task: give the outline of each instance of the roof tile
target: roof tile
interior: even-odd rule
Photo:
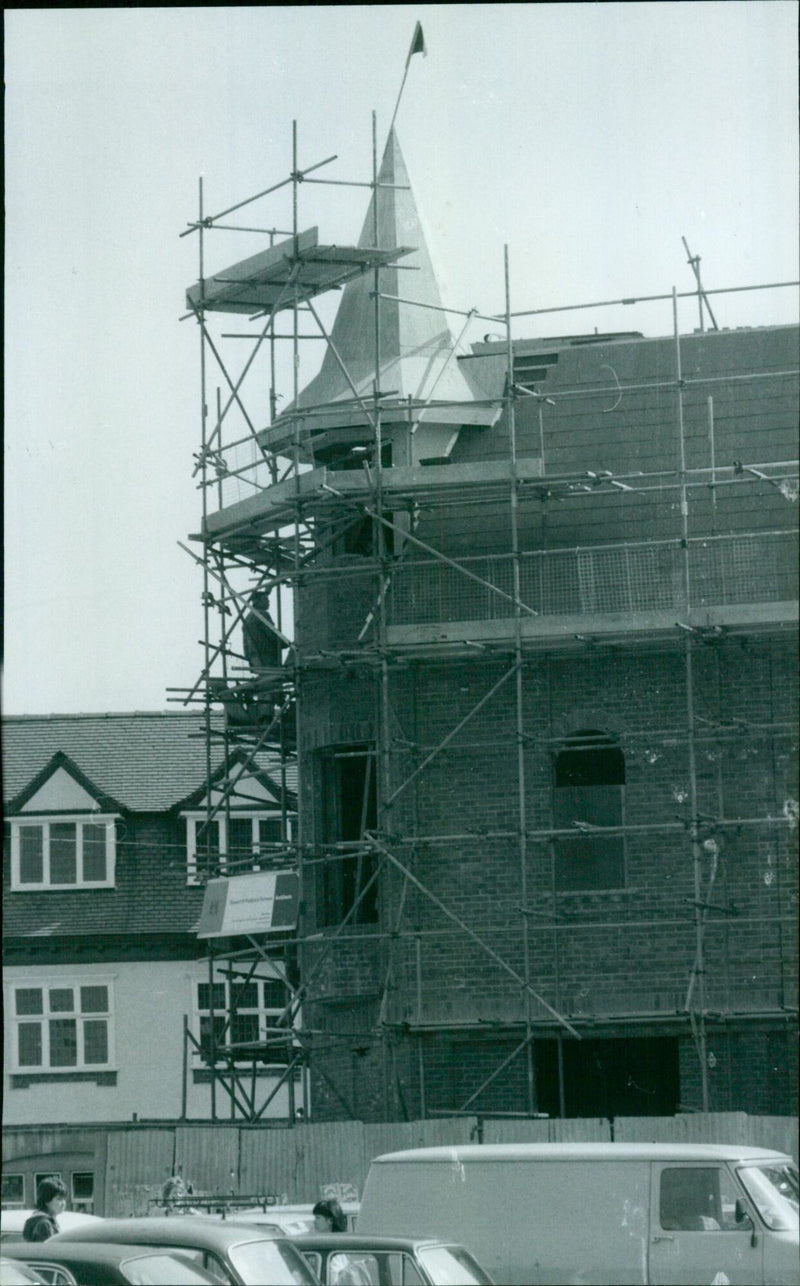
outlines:
[[[152,812],[166,811],[202,787],[207,777],[204,714],[178,711],[6,717],[3,721],[3,794],[6,801],[13,800],[60,750],[103,792],[131,811]],[[255,763],[278,783],[281,779],[279,756],[274,752],[259,753]],[[211,760],[212,772],[222,762],[222,745],[212,743]],[[287,787],[296,791],[296,765],[288,764]],[[221,716],[214,716],[211,725],[221,732],[223,724]]]

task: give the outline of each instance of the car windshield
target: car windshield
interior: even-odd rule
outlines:
[[[741,1167],[738,1172],[743,1184],[767,1227],[777,1230],[792,1230],[798,1228],[798,1212],[800,1205],[798,1194],[798,1169],[788,1162],[783,1163],[760,1164]]]
[[[121,1261],[120,1268],[128,1282],[133,1286],[196,1286],[200,1283],[206,1284],[218,1282],[218,1278],[183,1256],[170,1254],[164,1252],[144,1255]]]
[[[278,1240],[254,1240],[231,1245],[228,1251],[230,1261],[246,1286],[262,1286],[266,1282],[272,1286],[315,1286],[315,1277],[303,1258],[294,1247]]]
[[[468,1251],[460,1247],[439,1245],[418,1248],[418,1258],[435,1286],[486,1286],[492,1281]]]
[[[18,1264],[11,1260],[4,1259],[0,1265],[0,1286],[31,1286],[31,1283],[41,1283],[44,1279],[22,1264]]]

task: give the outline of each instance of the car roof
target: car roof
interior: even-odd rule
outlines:
[[[790,1162],[792,1158],[786,1154],[759,1147],[700,1143],[526,1143],[461,1145],[411,1149],[384,1154],[373,1159],[373,1166],[388,1163],[448,1163],[474,1161],[506,1161],[510,1162],[572,1160],[606,1160],[611,1161],[652,1160],[694,1161],[703,1160],[752,1161],[761,1160]]]
[[[12,1258],[29,1262],[51,1262],[69,1264],[75,1261],[117,1263],[154,1252],[169,1254],[172,1248],[160,1245],[133,1245],[129,1243],[67,1240],[54,1244],[55,1238],[50,1238],[43,1242],[23,1242],[7,1249],[7,1255]]]
[[[282,1234],[256,1225],[235,1225],[225,1221],[204,1218],[203,1216],[175,1216],[171,1217],[136,1217],[116,1219],[103,1219],[98,1226],[61,1233],[50,1239],[50,1243],[85,1241],[108,1241],[126,1245],[177,1246],[186,1245],[223,1250],[232,1245],[246,1241],[278,1239]]]
[[[414,1251],[423,1247],[444,1246],[454,1248],[456,1243],[428,1237],[421,1238],[350,1233],[327,1233],[321,1234],[312,1233],[292,1236],[289,1240],[301,1250],[362,1250],[366,1252],[375,1251]]]
[[[27,1219],[34,1215],[43,1213],[42,1211],[31,1208],[10,1208],[0,1211],[0,1224],[4,1229],[13,1231],[17,1228],[21,1231]],[[70,1230],[74,1227],[103,1222],[101,1217],[93,1215],[80,1211],[64,1211],[57,1218],[65,1231],[68,1223]]]
[[[237,1210],[223,1212],[202,1212],[201,1217],[208,1220],[232,1225],[241,1225],[258,1226],[261,1230],[272,1231],[277,1235],[283,1235],[283,1225],[288,1219],[278,1218],[268,1214],[264,1214],[257,1210],[249,1210],[241,1211]],[[290,1216],[288,1221],[299,1220],[301,1216]]]

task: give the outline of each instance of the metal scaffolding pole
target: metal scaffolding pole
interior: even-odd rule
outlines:
[[[506,410],[508,422],[511,478],[510,489],[510,529],[513,578],[514,622],[516,754],[519,864],[522,905],[527,905],[528,895],[527,864],[527,822],[526,799],[523,655],[521,621],[521,573],[518,504],[516,405],[510,295],[509,256],[507,244],[504,248],[504,269],[507,352],[507,393]],[[528,918],[523,916],[523,972],[525,988],[526,1038],[524,1045],[526,1059],[528,1112],[537,1111],[536,1067],[531,1020],[530,966],[530,950]]]
[[[694,718],[693,635],[687,632],[685,642],[685,669],[690,825],[695,911],[696,954],[692,975],[697,984],[697,996],[696,1041],[700,1066],[702,1106],[704,1112],[709,1111],[708,1071],[706,1037],[705,959],[704,945],[705,912],[702,895],[702,852],[698,823],[697,770],[694,737]],[[681,483],[685,481],[686,449],[683,402],[680,334],[678,320],[677,293],[673,287],[673,313],[676,377],[676,401]],[[685,604],[688,618],[692,600],[692,589],[689,558],[689,514],[687,492],[682,485],[680,505],[681,532],[682,536]],[[687,1005],[691,1016],[692,988],[690,984]]]
[[[281,861],[294,854],[299,868],[304,908],[310,902],[309,885],[320,861],[357,859],[356,900],[332,936],[311,944],[310,924],[302,919],[296,937],[283,941],[285,952],[297,948],[302,984],[285,1008],[287,1021],[303,1047],[300,1059],[304,1084],[313,1069],[352,1115],[356,1110],[319,1060],[336,1047],[335,1039],[327,1051],[316,1045],[303,1024],[294,1026],[323,961],[350,943],[372,943],[380,958],[383,978],[378,1021],[370,1039],[382,1043],[384,1107],[389,1116],[394,1093],[403,1106],[395,1068],[392,1078],[394,1027],[390,1006],[390,994],[404,943],[413,943],[414,964],[404,966],[416,975],[416,1031],[409,1057],[416,1055],[422,1116],[427,1114],[423,1033],[423,940],[459,935],[477,944],[521,988],[525,998],[524,1025],[525,1035],[502,1066],[486,1078],[465,1104],[465,1108],[525,1049],[527,1061],[527,1102],[529,1114],[538,1108],[534,1038],[544,1023],[540,1012],[534,1022],[534,1003],[543,1007],[560,1028],[558,1043],[559,1110],[566,1111],[562,1040],[564,1029],[579,1039],[579,1032],[561,1012],[561,984],[559,980],[558,939],[587,925],[555,924],[556,890],[533,890],[534,909],[530,907],[529,864],[531,844],[551,844],[576,832],[562,828],[529,826],[527,803],[526,754],[533,747],[539,751],[553,740],[525,735],[525,661],[531,642],[528,633],[543,604],[533,607],[523,599],[523,570],[527,565],[520,534],[521,507],[528,500],[578,498],[602,488],[609,492],[677,492],[680,505],[683,593],[686,617],[682,647],[685,668],[686,728],[627,734],[631,737],[676,736],[686,747],[690,785],[689,820],[657,823],[626,823],[619,827],[582,827],[587,833],[624,836],[648,832],[665,834],[686,832],[690,839],[693,862],[693,900],[687,900],[686,918],[631,920],[621,916],[590,928],[621,930],[631,926],[695,924],[695,957],[687,1000],[700,1060],[703,1108],[708,1109],[709,1096],[706,1051],[706,996],[704,970],[704,937],[706,925],[724,923],[728,908],[710,906],[713,878],[703,887],[703,839],[713,828],[780,827],[786,819],[765,816],[745,819],[703,818],[698,816],[697,745],[740,734],[738,729],[698,731],[694,691],[694,663],[698,642],[689,619],[693,595],[690,580],[690,553],[700,537],[689,537],[689,500],[711,488],[712,509],[716,504],[719,487],[767,484],[778,488],[793,481],[796,461],[717,464],[714,442],[714,409],[711,395],[707,396],[710,468],[687,468],[683,402],[687,390],[719,384],[724,377],[683,378],[677,298],[697,297],[701,315],[704,303],[714,321],[706,294],[729,293],[725,290],[704,292],[693,260],[698,290],[662,295],[512,313],[508,247],[504,248],[505,315],[440,308],[465,318],[463,333],[474,318],[503,322],[506,327],[505,354],[508,385],[502,397],[509,433],[509,471],[499,482],[490,479],[490,487],[467,483],[450,493],[439,483],[431,484],[423,494],[417,490],[425,476],[397,501],[389,464],[384,459],[387,391],[381,389],[381,309],[385,300],[427,308],[433,306],[381,291],[381,263],[376,256],[371,262],[375,369],[371,395],[360,393],[357,385],[313,303],[315,289],[305,290],[300,281],[299,183],[317,181],[307,177],[335,156],[301,170],[298,161],[297,121],[292,122],[292,169],[288,178],[210,218],[204,217],[202,179],[198,216],[181,235],[198,232],[201,289],[199,303],[192,312],[200,327],[201,381],[201,449],[198,464],[201,474],[203,539],[204,671],[199,681],[184,700],[187,704],[202,687],[206,748],[206,843],[210,842],[211,828],[220,809],[230,821],[232,795],[266,743],[267,732],[258,728],[247,743],[248,755],[236,769],[230,769],[231,747],[245,744],[240,733],[226,723],[220,736],[212,722],[211,670],[220,667],[227,687],[232,633],[243,617],[248,595],[237,586],[245,572],[259,572],[258,588],[278,594],[278,627],[281,631],[282,592],[289,586],[296,593],[307,585],[331,583],[346,586],[353,569],[324,561],[332,550],[335,534],[320,542],[314,527],[318,514],[336,530],[336,521],[347,522],[349,513],[363,514],[372,519],[375,557],[358,569],[376,577],[375,599],[352,655],[342,648],[316,654],[302,654],[295,644],[290,647],[292,682],[283,686],[286,703],[295,695],[296,755],[301,784],[306,782],[305,748],[302,743],[301,692],[308,675],[335,664],[369,667],[360,673],[371,675],[374,723],[377,815],[375,835],[367,835],[366,812],[362,814],[362,837],[368,842],[332,855],[323,845],[310,849],[314,829],[309,827],[305,802],[300,806],[296,832],[290,837],[286,801],[286,747],[283,714],[279,723],[281,774]],[[675,390],[680,451],[679,468],[648,473],[612,474],[602,470],[535,479],[520,476],[512,325],[515,318],[616,303],[627,304],[672,298],[676,374],[672,379],[621,386],[615,375],[614,385],[557,390],[556,399],[563,405],[572,397],[619,395],[626,391],[660,388]],[[430,556],[419,566],[439,565],[506,603],[510,629],[497,650],[466,640],[464,655],[504,668],[498,681],[492,674],[488,690],[439,742],[429,748],[414,744],[408,766],[408,745],[396,746],[392,735],[402,716],[392,706],[392,681],[416,654],[391,643],[389,612],[393,573],[403,548]],[[289,187],[292,206],[291,233],[292,259],[289,275],[259,334],[228,337],[254,339],[254,346],[238,378],[231,377],[206,322],[204,239],[210,229],[245,231],[220,222],[225,216],[259,198]],[[420,835],[417,809],[418,781],[512,676],[517,804],[516,827],[492,832]],[[437,898],[415,874],[417,854],[421,844],[479,844],[489,838],[511,841],[515,845],[518,863],[522,924],[522,968],[517,971],[442,900]],[[310,453],[313,468],[314,417],[324,417],[329,407],[300,407],[300,345],[305,338],[322,338],[353,396],[346,404],[365,419],[374,450],[374,461],[364,469],[365,482],[357,494],[331,486],[329,472],[325,474],[324,497],[310,496],[301,484]],[[414,527],[421,504],[446,516],[453,505],[466,503],[508,504],[509,558],[512,585],[510,594],[487,575],[478,575],[468,558],[453,558],[415,534]],[[269,338],[269,426],[275,426],[278,400],[275,353],[277,312],[291,307],[292,406],[284,421],[291,428],[288,436],[258,432],[243,403],[242,388],[265,338]],[[289,497],[271,521],[256,529],[253,542],[237,544],[233,537],[251,532],[246,522],[217,536],[209,535],[208,488],[216,483],[218,505],[223,510],[223,479],[241,478],[258,492],[263,490],[259,471],[266,462],[270,486],[277,487],[285,481]],[[222,1068],[216,1068],[219,1045],[213,993],[213,944],[209,956],[211,1088],[211,1118],[216,1118],[216,1083],[218,1079],[230,1099],[231,1112],[259,1121],[289,1077],[289,1099],[293,1108],[295,1060],[289,1059],[289,1065],[260,1107],[256,1102],[255,1063],[249,1095],[242,1086],[234,1048],[227,1050]],[[552,936],[555,950],[556,1004],[552,1007],[532,987],[532,943],[545,933]],[[397,885],[400,891],[396,906],[382,909],[383,920],[374,934],[360,924],[355,932],[347,931],[358,917],[361,900],[379,877],[387,889]],[[411,887],[434,904],[452,927],[432,931],[403,923],[408,920]],[[216,425],[209,435],[206,393],[208,353],[218,363],[229,391],[224,406],[217,390]],[[372,192],[374,249],[378,249],[378,200],[381,187],[396,185],[379,183],[376,117],[372,115],[372,179],[368,186]],[[223,445],[223,431],[234,406],[240,412],[248,431],[245,436]],[[258,444],[252,464],[230,468],[226,455],[246,443]],[[796,375],[796,370],[760,372],[735,372],[724,380],[776,379]],[[410,423],[432,402],[436,383],[425,398],[408,397],[407,413]],[[211,749],[221,739],[224,764],[229,768],[217,784]],[[393,806],[407,790],[410,797],[402,802],[414,819],[407,827],[390,825],[403,810]],[[368,854],[378,854],[381,860],[362,890],[362,870]],[[300,317],[304,311],[314,318],[320,335],[301,334]],[[211,615],[219,616],[220,640],[215,646],[211,638]],[[411,850],[411,859],[402,862],[396,855],[397,844]],[[539,441],[543,460],[544,421],[539,401]],[[484,740],[466,743],[470,748],[486,750],[496,743]],[[211,780],[220,788],[220,799],[212,806]],[[457,340],[437,377],[438,382],[456,350]],[[624,542],[626,550],[638,543],[647,547],[661,542]],[[709,920],[711,910],[721,911],[722,920]],[[546,925],[533,923],[540,912],[547,920]],[[544,656],[555,650],[553,641],[545,645]],[[389,557],[390,533],[394,540],[394,557]],[[227,1025],[235,1014],[236,1000],[234,996]],[[323,560],[316,568],[309,563],[321,554]],[[272,246],[275,229],[266,229]],[[771,285],[783,287],[799,283],[779,282]],[[538,898],[544,897],[548,905],[539,907]],[[733,287],[731,291],[757,287]],[[235,615],[229,624],[231,605]]]

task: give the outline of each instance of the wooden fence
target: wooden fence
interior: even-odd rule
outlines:
[[[96,1213],[125,1216],[147,1214],[169,1176],[179,1173],[196,1194],[267,1195],[286,1203],[313,1202],[328,1194],[356,1200],[361,1194],[371,1158],[382,1153],[414,1147],[484,1142],[683,1141],[756,1145],[786,1152],[798,1159],[798,1120],[792,1117],[758,1117],[738,1112],[604,1119],[543,1119],[460,1117],[402,1123],[367,1124],[359,1122],[302,1123],[291,1130],[229,1123],[131,1123],[79,1128],[85,1150],[94,1147]],[[75,1126],[46,1128],[8,1127],[3,1138],[3,1171],[14,1172],[23,1157],[41,1171],[49,1158],[72,1151]]]

